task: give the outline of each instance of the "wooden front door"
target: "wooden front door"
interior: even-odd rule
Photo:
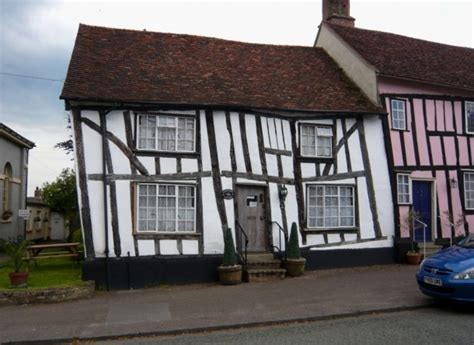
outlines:
[[[414,237],[416,242],[423,242],[424,239],[430,243],[432,239],[432,182],[426,181],[421,181],[413,180],[412,183],[413,205],[413,209],[421,216],[420,220],[427,224],[424,235],[423,232],[423,227],[419,227],[419,223],[415,228],[415,232]]]
[[[237,191],[237,201],[238,215],[237,219],[249,238],[248,249],[249,252],[262,252],[267,251],[268,247],[267,245],[266,208],[265,199],[266,188],[258,186],[238,186]]]

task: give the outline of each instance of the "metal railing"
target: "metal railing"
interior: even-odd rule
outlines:
[[[420,220],[415,218],[413,220],[413,229],[416,229],[415,225],[415,221],[416,222],[422,225],[423,229],[423,258],[426,258],[426,228],[428,225]]]
[[[238,247],[238,251],[242,262],[244,267],[244,270],[247,266],[247,250],[249,241],[248,236],[243,228],[238,221],[235,222],[236,226],[236,230],[238,229],[240,232],[240,244]],[[242,243],[244,239],[245,241],[246,242]],[[242,252],[243,249],[243,254]]]
[[[279,246],[273,245],[273,247],[277,249],[279,252],[281,257],[285,259],[286,259],[286,249],[288,242],[288,235],[284,228],[276,221],[271,221],[270,224],[273,225],[273,224],[277,225],[279,232],[278,231],[279,237]],[[282,233],[283,233],[285,248],[283,251],[282,247]]]

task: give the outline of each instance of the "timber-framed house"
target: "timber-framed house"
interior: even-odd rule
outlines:
[[[191,282],[215,280],[223,251],[223,229],[231,228],[239,252],[243,250],[243,235],[248,236],[248,252],[277,254],[286,247],[284,238],[293,221],[298,224],[300,243],[309,269],[391,262],[394,230],[389,168],[384,141],[383,120],[387,114],[358,89],[321,48],[244,43],[204,37],[117,29],[80,25],[67,76],[61,96],[72,116],[82,225],[86,249],[85,277],[112,288],[135,287],[171,282]]]

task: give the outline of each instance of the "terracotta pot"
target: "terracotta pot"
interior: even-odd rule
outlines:
[[[419,265],[421,261],[422,255],[419,253],[415,254],[406,254],[406,259],[408,264],[411,265]]]
[[[9,274],[11,286],[13,288],[27,287],[27,281],[29,274],[29,272],[12,272]]]
[[[231,285],[240,284],[242,281],[242,266],[240,265],[236,265],[234,266],[220,266],[218,267],[218,271],[220,282],[224,285]]]
[[[286,270],[286,274],[289,276],[294,277],[300,276],[304,274],[306,260],[305,258],[291,259],[287,258],[284,262],[283,266]]]

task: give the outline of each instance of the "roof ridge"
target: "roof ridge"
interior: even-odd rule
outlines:
[[[208,36],[199,35],[182,33],[166,32],[156,31],[149,31],[145,29],[141,30],[137,29],[122,28],[118,28],[102,26],[79,23],[79,31],[83,28],[101,29],[105,30],[114,31],[124,31],[129,32],[149,34],[160,35],[173,36],[203,39],[207,40],[229,42],[227,43],[232,43],[248,45],[263,46],[281,47],[283,48],[287,47],[296,48],[307,48],[312,49],[317,48],[310,45],[306,46],[302,45],[280,44],[266,43],[262,43],[248,42],[230,39]],[[318,51],[323,49],[318,47]]]
[[[474,48],[472,47],[459,46],[451,44],[442,43],[440,42],[432,41],[425,39],[408,36],[395,33],[386,31],[369,29],[357,27],[348,27],[343,25],[339,25],[334,23],[330,23],[326,21],[325,23],[329,25],[331,27],[335,27],[343,29],[364,31],[369,32],[391,35],[408,39],[424,42],[432,44],[441,45],[445,46],[459,49],[474,50]]]

